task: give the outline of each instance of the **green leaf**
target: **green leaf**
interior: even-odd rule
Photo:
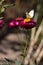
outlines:
[[[14,4],[7,4],[3,5],[4,9],[5,8],[12,6]]]
[[[2,13],[6,10],[5,9],[3,6],[1,9],[1,13]]]

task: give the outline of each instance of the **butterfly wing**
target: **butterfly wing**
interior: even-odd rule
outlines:
[[[32,10],[28,13],[27,11],[26,13],[26,17],[29,18],[33,18],[34,14],[34,10]]]

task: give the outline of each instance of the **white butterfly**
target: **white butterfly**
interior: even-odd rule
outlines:
[[[26,13],[26,17],[29,18],[33,18],[34,14],[34,10],[32,10],[28,13],[27,11]]]

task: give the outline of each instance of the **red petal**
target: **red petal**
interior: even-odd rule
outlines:
[[[15,20],[13,20],[9,23],[9,27],[13,28],[17,26],[19,26],[19,22]]]
[[[26,24],[23,20],[22,22],[21,20],[20,27],[28,29],[35,27],[36,23],[35,21],[27,22]]]
[[[0,28],[4,27],[3,26],[4,21],[2,20],[0,20]]]

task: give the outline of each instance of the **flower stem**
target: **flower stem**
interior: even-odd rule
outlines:
[[[24,64],[24,60],[27,53],[27,49],[28,41],[28,33],[26,33],[26,45],[23,52],[24,56],[22,56],[22,65]],[[28,32],[28,31],[27,30],[27,32]]]

